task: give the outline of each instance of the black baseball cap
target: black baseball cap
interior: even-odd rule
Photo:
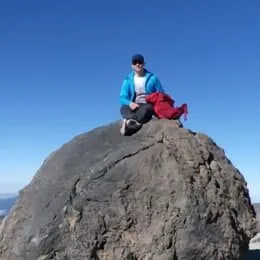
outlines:
[[[139,54],[136,54],[132,56],[132,64],[134,65],[138,63],[140,64],[144,64],[145,62],[144,63],[144,59],[143,55]]]

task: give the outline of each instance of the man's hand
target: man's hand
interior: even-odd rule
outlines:
[[[131,102],[129,105],[130,109],[134,111],[135,110],[140,107],[139,106],[137,103]]]

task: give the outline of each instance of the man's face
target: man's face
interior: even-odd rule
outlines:
[[[135,61],[132,63],[132,67],[135,72],[142,72],[144,69],[144,63],[141,61]]]

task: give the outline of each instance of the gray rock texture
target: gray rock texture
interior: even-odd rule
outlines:
[[[234,167],[221,148],[210,138],[204,134],[194,132],[179,126],[178,121],[152,120],[137,133],[130,137],[124,137],[119,134],[119,122],[112,123],[76,137],[51,154],[43,163],[28,186],[21,191],[19,198],[2,225],[0,232],[0,259],[9,260],[77,260],[86,259],[137,260],[224,259],[242,259],[248,248],[249,241],[255,234],[255,212],[250,200],[246,182],[242,174]]]

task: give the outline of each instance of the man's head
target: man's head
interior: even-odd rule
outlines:
[[[142,73],[144,71],[144,67],[145,63],[143,55],[139,54],[136,54],[132,56],[132,66],[133,70],[137,73]]]

